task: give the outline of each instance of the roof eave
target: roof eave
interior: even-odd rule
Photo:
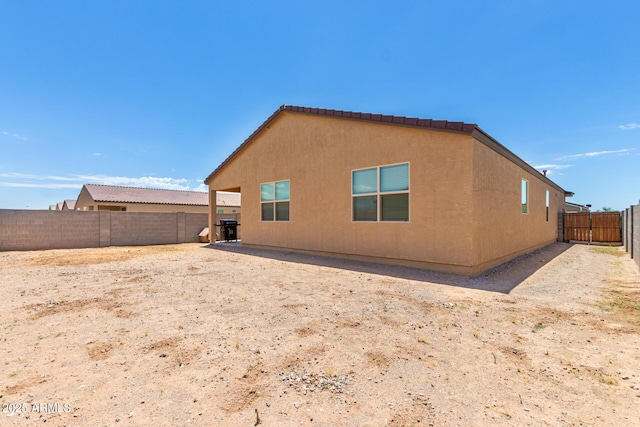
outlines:
[[[519,157],[484,131],[477,126],[472,135],[475,138],[504,157],[511,161],[525,170],[537,176],[548,184],[566,195],[567,192],[561,187],[539,171]]]
[[[239,146],[205,179],[203,184],[208,185],[210,180],[225,166],[229,163],[265,129],[283,112],[286,106],[282,105],[270,116]]]
[[[180,203],[158,202],[152,202],[136,201],[114,200],[94,200],[95,203],[109,203],[132,204],[156,205],[188,206],[208,206],[208,204],[194,203]]]

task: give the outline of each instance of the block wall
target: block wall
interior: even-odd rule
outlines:
[[[625,249],[640,268],[640,204],[639,204],[626,209],[623,213],[622,221],[623,227],[622,234],[623,232],[623,242]]]
[[[633,258],[640,269],[640,204],[633,207],[633,217],[632,221],[633,227],[633,232],[632,240],[633,238],[632,248]]]
[[[82,248],[113,246],[167,244],[198,242],[198,234],[208,224],[208,214],[179,212],[167,213],[90,211],[47,211],[25,210],[0,210],[0,251]]]
[[[190,242],[199,242],[199,234],[202,230],[204,228],[208,226],[208,213],[195,213],[191,214],[186,214],[185,227],[185,241]]]
[[[183,243],[178,241],[178,221],[177,214],[166,214],[139,212],[111,212],[111,246],[117,246],[140,245],[148,245],[172,243]]]
[[[100,219],[98,215],[83,215],[84,212],[68,211],[43,211],[21,210],[0,210],[0,251],[81,248],[100,247]]]

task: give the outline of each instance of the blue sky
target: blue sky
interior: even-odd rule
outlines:
[[[63,199],[75,199],[84,183],[141,186],[176,189],[204,190],[203,179],[282,104],[389,114],[474,123],[533,166],[549,170],[550,177],[562,187],[575,193],[572,202],[622,209],[639,202],[640,187],[640,1],[546,1],[308,1],[44,1],[0,0],[0,208],[43,209]]]

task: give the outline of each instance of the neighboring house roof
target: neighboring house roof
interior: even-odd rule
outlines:
[[[582,211],[589,212],[590,210],[590,206],[582,205],[574,203],[569,202],[565,202],[565,207],[566,205],[567,210],[578,211]]]
[[[476,125],[462,122],[453,122],[442,120],[423,119],[400,116],[366,113],[338,110],[303,107],[298,106],[282,105],[263,123],[204,180],[205,185],[234,158],[249,145],[253,142],[258,135],[269,128],[270,124],[276,120],[281,114],[286,113],[304,114],[377,123],[392,125],[403,126],[469,134],[487,146],[529,172],[540,174],[542,179],[550,185],[563,192],[566,191],[498,142]]]
[[[216,194],[216,206],[237,207],[241,207],[241,193],[231,192],[227,192],[218,191]]]
[[[66,205],[66,209],[70,210],[74,210],[75,208],[76,200],[68,199],[63,202],[63,210]]]
[[[61,202],[58,202],[56,206],[56,210],[62,210],[63,208],[63,204],[65,203]]]
[[[132,203],[157,204],[182,205],[187,205],[208,206],[208,193],[204,192],[200,192],[172,190],[132,187],[115,186],[92,184],[85,184],[84,187],[95,202]]]

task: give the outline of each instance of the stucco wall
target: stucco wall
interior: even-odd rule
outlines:
[[[126,212],[177,212],[200,213],[209,213],[208,206],[175,205],[154,204],[116,203],[109,203],[109,205],[116,206],[126,206]],[[97,205],[103,204],[101,203]]]
[[[76,201],[76,205],[75,206],[76,210],[89,210],[89,206],[93,206],[93,200],[90,195],[86,188],[83,186],[80,192]],[[96,208],[92,209],[93,210]]]
[[[4,210],[0,210],[0,251],[81,248],[107,246],[165,244],[192,242],[199,242],[198,233],[207,226],[208,214],[180,213],[159,213],[64,211]]]
[[[525,170],[479,141],[474,141],[474,195],[473,218],[474,252],[473,265],[480,270],[544,245],[554,242],[558,239],[558,213],[562,211],[564,204],[564,193],[544,181],[541,174]],[[528,183],[528,213],[522,214],[521,195],[521,183],[524,178]],[[546,198],[546,191],[549,191],[549,211],[547,219]]]
[[[549,186],[537,172],[525,170],[478,141],[470,134],[302,114],[283,113],[210,180],[210,191],[241,191],[243,200],[243,244],[318,252],[343,256],[366,256],[376,260],[413,265],[468,274],[474,274],[496,262],[555,241],[557,237],[557,213],[564,201],[564,194],[556,187]],[[365,223],[352,221],[351,174],[353,170],[406,162],[410,164],[410,221],[406,223]],[[261,222],[260,217],[260,183],[290,180],[290,222]],[[529,181],[529,214],[521,214],[520,197],[521,177]],[[549,222],[546,221],[545,192],[550,191]]]
[[[156,204],[115,203],[103,203],[101,202],[90,205],[88,205],[86,210],[105,210],[118,211],[113,207],[124,207],[126,212],[177,212],[200,213],[209,213],[209,206],[176,205]],[[76,205],[77,210],[83,210],[85,206],[80,206]]]
[[[210,182],[211,190],[230,190],[240,188],[243,199],[243,244],[280,247],[339,254],[363,255],[397,261],[419,262],[446,266],[471,264],[471,239],[468,229],[471,223],[471,145],[473,140],[469,135],[367,123],[313,116],[284,114]],[[406,223],[370,223],[352,222],[351,170],[405,162],[410,164],[410,221]],[[290,179],[290,222],[260,222],[260,183]]]

